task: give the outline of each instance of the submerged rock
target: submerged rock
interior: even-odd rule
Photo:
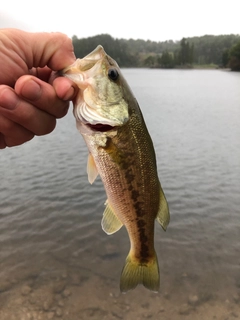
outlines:
[[[188,304],[192,306],[197,306],[200,302],[199,297],[196,295],[190,295],[188,299]]]
[[[184,304],[180,306],[179,310],[179,314],[182,315],[189,315],[192,311],[192,307],[187,304]]]
[[[24,285],[21,290],[21,294],[24,296],[29,295],[31,293],[32,289],[30,286],[26,285]]]
[[[12,284],[10,282],[6,281],[4,281],[4,280],[0,282],[0,292],[8,291],[12,286]]]
[[[237,294],[236,293],[233,297],[233,299],[235,303],[239,303],[240,301],[240,296]]]
[[[62,309],[58,308],[56,310],[56,316],[58,317],[62,317],[63,313]]]
[[[65,298],[70,296],[71,295],[71,291],[67,289],[66,289],[62,292],[62,296]]]
[[[47,300],[43,302],[43,310],[46,311],[50,311],[52,307],[54,302],[53,297],[52,295],[50,298],[50,299]]]
[[[54,319],[54,312],[49,312],[47,315],[47,319],[50,320]]]
[[[59,281],[55,282],[52,286],[53,292],[56,293],[60,293],[64,290],[66,286],[66,282],[64,281]]]

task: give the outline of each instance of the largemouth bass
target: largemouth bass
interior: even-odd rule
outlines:
[[[140,284],[153,291],[158,293],[160,280],[158,262],[154,246],[154,226],[155,218],[165,231],[170,219],[168,205],[159,181],[154,147],[137,101],[123,76],[117,63],[104,50],[102,46],[98,46],[95,50],[82,59],[77,59],[74,64],[64,69],[62,74],[76,83],[80,90],[74,102],[74,113],[78,129],[82,135],[88,147],[89,153],[87,169],[89,182],[93,183],[99,173],[105,188],[107,196],[106,206],[102,220],[102,228],[108,234],[112,234],[119,230],[124,224],[126,228],[130,239],[130,251],[121,275],[120,288],[122,292],[126,292]]]

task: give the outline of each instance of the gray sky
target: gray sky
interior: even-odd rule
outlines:
[[[75,34],[78,38],[94,36],[98,34],[107,33],[115,38],[152,40],[153,41],[180,40],[184,37],[201,36],[207,34],[219,35],[220,34],[240,34],[239,14],[240,8],[240,0],[201,0],[197,1],[193,0],[149,0],[145,1],[123,0],[119,1],[109,0],[88,0],[90,1],[70,0],[63,1],[57,0],[41,0],[37,2],[26,0],[7,0],[1,2],[0,13],[0,28],[12,27],[34,32],[41,31],[59,31],[65,33],[71,38]]]

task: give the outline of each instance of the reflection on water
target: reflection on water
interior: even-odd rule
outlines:
[[[23,319],[63,319],[67,320],[94,319],[212,319],[233,319],[240,315],[240,195],[240,110],[239,106],[240,96],[239,84],[240,74],[220,71],[174,70],[146,70],[128,69],[123,71],[139,102],[156,149],[160,179],[169,203],[171,214],[171,222],[166,233],[156,224],[156,249],[158,253],[161,275],[161,290],[159,294],[154,294],[141,287],[124,295],[119,293],[120,272],[129,249],[129,240],[124,228],[110,237],[101,230],[100,221],[104,209],[105,193],[99,178],[92,186],[88,184],[86,173],[87,149],[75,126],[75,122],[71,113],[59,122],[55,131],[48,136],[37,138],[22,146],[1,151],[0,166],[0,298],[0,320]]]

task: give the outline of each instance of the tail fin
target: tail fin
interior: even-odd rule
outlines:
[[[142,284],[148,289],[155,292],[158,292],[160,283],[160,280],[158,262],[156,253],[152,260],[144,264],[134,259],[130,252],[127,257],[126,262],[121,275],[120,286],[120,290],[124,293],[130,290],[135,288],[138,284]]]

